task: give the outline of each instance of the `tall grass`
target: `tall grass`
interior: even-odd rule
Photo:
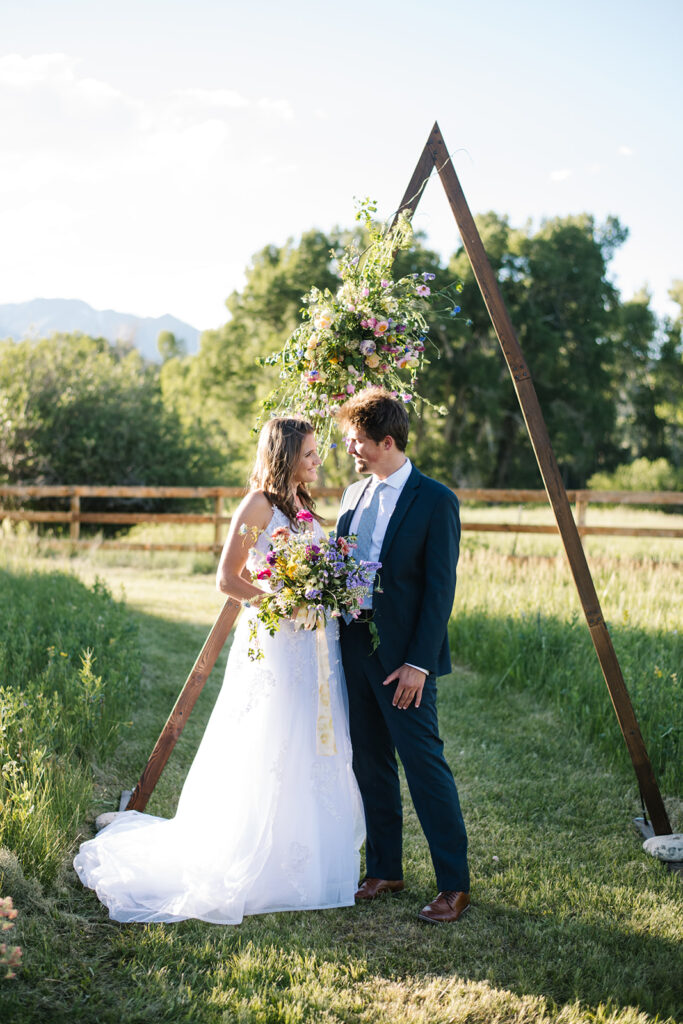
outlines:
[[[74,578],[60,573],[31,573],[0,568],[0,843],[16,852],[24,870],[45,882],[53,880],[91,798],[91,757],[110,754],[120,725],[127,715],[139,681],[140,665],[134,626],[122,605],[115,601],[102,580],[88,588]]]
[[[538,557],[512,558],[490,548],[466,543],[460,563],[455,609],[450,625],[450,639],[457,663],[469,665],[487,678],[493,693],[510,687],[530,690],[559,709],[568,727],[576,727],[607,754],[610,760],[630,770],[625,748],[566,561]],[[671,563],[655,561],[637,563],[608,556],[593,561],[592,570],[602,607],[656,774],[664,791],[679,795],[683,787],[683,702],[681,698],[681,671],[683,667],[683,637],[680,629],[683,598],[680,568]]]

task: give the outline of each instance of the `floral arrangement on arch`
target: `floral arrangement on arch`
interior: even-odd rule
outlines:
[[[370,386],[381,386],[409,404],[418,398],[432,405],[417,389],[418,374],[427,363],[427,344],[438,357],[438,349],[429,340],[428,313],[456,315],[461,312],[452,295],[463,290],[460,281],[434,291],[435,274],[427,271],[393,279],[395,253],[410,246],[414,235],[408,217],[400,213],[394,226],[386,230],[371,221],[377,205],[367,199],[359,204],[356,219],[365,222],[370,242],[362,252],[355,244],[347,246],[338,262],[340,285],[335,293],[313,287],[303,298],[302,320],[280,351],[260,361],[265,365],[280,365],[280,383],[265,401],[261,418],[294,409],[313,423],[324,450],[330,443],[334,427],[334,416],[341,404],[358,390]]]

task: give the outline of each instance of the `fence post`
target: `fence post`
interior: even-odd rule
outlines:
[[[72,495],[70,501],[71,518],[70,525],[70,540],[76,543],[79,539],[80,527],[80,495]]]
[[[222,495],[217,495],[214,499],[214,547],[219,548],[222,546],[222,532],[221,527],[222,525],[219,521],[219,517],[223,516],[224,504],[224,499]]]
[[[576,505],[576,522],[579,529],[586,524],[586,515],[588,502],[583,497],[579,498],[577,494]]]

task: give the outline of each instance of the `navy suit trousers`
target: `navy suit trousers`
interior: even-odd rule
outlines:
[[[455,783],[443,753],[443,743],[439,737],[436,703],[436,678],[432,674],[426,679],[420,706],[401,710],[391,705],[397,684],[381,685],[386,675],[376,655],[372,655],[368,624],[360,621],[341,625],[342,658],[349,698],[350,728],[353,751],[353,766],[363,800],[366,822],[366,873],[368,877],[397,880],[402,878],[402,811],[396,751],[403,765],[412,800],[429,846],[439,890],[469,891],[466,832]]]

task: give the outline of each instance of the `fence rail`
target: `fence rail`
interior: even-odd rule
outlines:
[[[60,498],[69,500],[69,510],[45,511],[0,507],[0,520],[70,524],[69,538],[54,538],[54,543],[65,543],[134,550],[219,551],[224,540],[224,529],[232,519],[225,511],[224,500],[242,498],[245,492],[241,487],[174,487],[63,485],[29,486],[0,486],[0,504],[5,498],[17,502],[35,499]],[[575,505],[575,518],[580,535],[599,535],[682,538],[683,529],[672,527],[629,527],[588,525],[586,521],[589,504],[628,505],[683,506],[683,492],[669,491],[601,491],[584,489],[567,491],[569,501]],[[211,544],[167,543],[81,539],[80,524],[132,525],[140,523],[213,524],[214,538]],[[213,513],[107,512],[81,512],[81,498],[214,499]],[[461,503],[522,504],[547,504],[547,496],[545,490],[513,489],[454,488]],[[556,525],[545,524],[476,522],[466,520],[462,524],[463,531],[550,534],[559,533]],[[340,498],[344,488],[324,487],[312,489],[316,498]]]

